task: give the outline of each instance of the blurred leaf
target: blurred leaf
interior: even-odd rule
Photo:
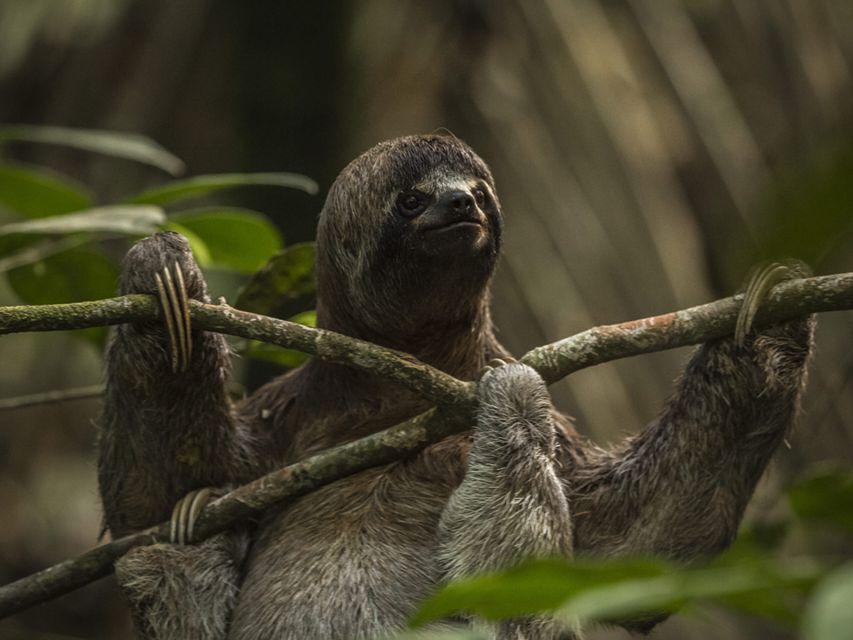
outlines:
[[[139,203],[163,205],[185,199],[205,195],[221,190],[254,185],[275,186],[300,189],[310,194],[316,194],[318,190],[317,184],[309,178],[303,175],[291,173],[250,173],[246,174],[225,174],[196,176],[188,179],[173,181],[162,186],[147,190],[129,199],[131,203]]]
[[[831,574],[817,586],[804,614],[802,628],[804,640],[853,640],[853,571],[853,564],[847,564]]]
[[[310,327],[316,327],[316,310],[308,310],[299,313],[289,318],[290,321],[296,323],[304,325]]]
[[[271,258],[258,272],[253,275],[240,292],[234,306],[251,312],[269,315],[286,300],[314,293],[315,287],[314,273],[315,263],[315,243],[299,243],[286,248]]]
[[[65,176],[43,168],[16,164],[0,163],[0,205],[28,217],[39,217],[67,213],[87,208],[91,203],[91,196],[83,187]]]
[[[49,257],[37,262],[11,270],[7,275],[11,287],[22,301],[28,304],[47,304],[101,299],[115,295],[119,271],[117,265],[102,253],[90,248],[75,248]],[[74,333],[102,346],[106,336],[106,328],[95,328]]]
[[[742,527],[739,531],[733,544],[726,552],[721,560],[729,563],[747,560],[754,560],[762,558],[768,553],[776,550],[785,540],[789,531],[790,523],[787,519],[776,521],[758,521]]]
[[[631,619],[636,616],[648,616],[650,612],[675,611],[692,602],[712,600],[740,609],[792,624],[797,622],[796,610],[791,607],[791,592],[802,591],[815,579],[811,571],[777,571],[768,565],[746,563],[741,565],[720,566],[692,569],[673,569],[666,575],[633,579],[616,580],[611,583],[578,591],[560,610],[561,615],[569,619],[608,621]]]
[[[182,227],[197,235],[204,243],[209,251],[212,264],[231,268],[244,273],[253,273],[263,265],[281,246],[281,238],[278,231],[267,218],[260,213],[244,209],[226,207],[193,210],[174,215],[172,219]]]
[[[460,612],[470,612],[492,620],[522,616],[538,612],[555,610],[572,596],[594,587],[632,578],[655,578],[663,576],[667,568],[661,563],[642,560],[622,560],[617,562],[593,564],[586,561],[538,560],[523,564],[507,571],[450,583],[425,602],[411,620],[412,625],[419,625]]]
[[[787,496],[793,510],[801,518],[806,521],[832,525],[853,533],[853,473],[841,470],[824,469],[804,478],[789,490]]]
[[[299,351],[284,348],[259,341],[249,340],[241,352],[242,356],[276,364],[289,369],[298,367],[310,358],[310,355]],[[316,325],[316,311],[306,311],[291,317],[290,321],[312,327]]]
[[[287,369],[292,369],[301,365],[309,359],[309,355],[295,350],[287,349],[257,341],[249,341],[244,350],[240,351],[242,356],[256,360],[272,363]]]
[[[534,561],[504,572],[451,583],[425,602],[412,619],[412,624],[418,625],[459,612],[468,612],[493,620],[554,611],[565,621],[585,620],[606,622],[653,619],[664,613],[676,610],[691,602],[711,600],[790,623],[796,622],[796,608],[791,606],[815,580],[818,574],[816,568],[791,563],[778,567],[763,562],[744,562],[736,564],[717,564],[696,568],[677,568],[659,561],[638,559],[582,560],[571,562],[562,560]]]
[[[30,142],[51,144],[74,148],[120,158],[129,159],[160,168],[172,175],[180,175],[185,169],[184,162],[147,136],[132,133],[47,126],[21,125],[0,125],[0,144],[7,142]]]
[[[91,242],[91,238],[84,234],[74,234],[72,235],[33,242],[33,237],[25,236],[0,236],[0,272],[5,272],[24,265],[41,261],[48,257]]]
[[[104,254],[91,248],[76,248],[49,257],[36,263],[12,270],[8,274],[10,284],[22,301],[28,304],[48,304],[100,299],[115,295],[118,273],[118,266]]]
[[[164,225],[164,229],[179,233],[185,237],[189,243],[191,250],[196,261],[203,268],[209,267],[213,261],[209,250],[205,242],[192,230],[176,222],[170,221]]]
[[[73,213],[8,224],[0,226],[0,235],[19,234],[33,234],[37,235],[54,234],[67,234],[77,232],[105,232],[132,235],[145,235],[155,232],[166,220],[164,212],[158,207],[142,205],[118,205],[99,207]]]

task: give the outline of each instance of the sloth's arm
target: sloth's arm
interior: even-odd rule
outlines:
[[[555,434],[550,398],[542,380],[534,370],[522,364],[508,364],[486,372],[478,384],[479,409],[464,480],[452,495],[443,513],[440,525],[440,559],[446,579],[468,576],[510,567],[529,557],[572,556],[572,528],[568,505],[555,468]],[[574,637],[571,632],[544,618],[506,621],[488,630],[499,637],[552,639]]]
[[[148,237],[132,247],[123,264],[120,293],[151,293],[159,297],[165,314],[163,322],[141,322],[119,326],[107,359],[105,407],[100,426],[98,474],[106,527],[114,537],[172,518],[175,540],[192,538],[192,524],[206,493],[193,490],[251,478],[257,467],[253,438],[234,418],[226,390],[230,354],[222,335],[190,330],[187,298],[209,301],[206,285],[183,236],[167,232]],[[243,529],[217,535],[196,545],[159,544],[134,548],[116,563],[116,578],[126,598],[139,636],[153,640],[194,637],[224,638],[240,584],[240,568],[249,538]]]
[[[789,431],[797,415],[815,321],[809,317],[746,336],[742,344],[729,338],[702,345],[694,354],[660,416],[640,434],[613,452],[593,452],[565,482],[574,517],[576,551],[601,555],[650,554],[681,560],[706,557],[721,551],[733,541],[746,506],[773,453]]]
[[[123,264],[120,293],[151,293],[159,296],[166,311],[165,321],[129,323],[118,327],[107,357],[105,406],[100,425],[98,476],[105,515],[105,525],[115,537],[169,519],[174,504],[190,490],[209,485],[219,485],[243,475],[253,462],[249,437],[233,419],[225,386],[229,368],[228,347],[220,334],[190,330],[186,297],[209,301],[205,282],[184,238],[167,231],[142,240],[132,247]]]

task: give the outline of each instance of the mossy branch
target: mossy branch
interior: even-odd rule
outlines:
[[[193,303],[191,309],[194,327],[263,341],[306,352],[325,359],[347,364],[400,383],[437,404],[437,408],[376,434],[328,450],[274,472],[238,488],[207,506],[198,523],[198,538],[208,537],[285,499],[297,497],[358,471],[404,458],[452,434],[470,428],[475,408],[472,383],[460,381],[404,354],[326,331],[240,311],[227,306]],[[688,309],[619,324],[596,327],[557,342],[532,350],[520,359],[537,370],[549,384],[579,369],[625,357],[694,344],[732,334],[743,296],[739,295]],[[168,523],[102,545],[76,557],[0,588],[0,618],[10,615],[73,590],[110,573],[114,561],[135,546],[168,540]],[[99,301],[59,305],[0,308],[0,334],[82,328],[157,319],[160,311],[151,296],[135,295]],[[781,322],[812,313],[853,309],[853,272],[784,282],[775,287],[756,318],[756,326]]]

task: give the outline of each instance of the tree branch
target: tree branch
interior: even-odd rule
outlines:
[[[469,405],[474,401],[472,384],[463,382],[404,353],[322,329],[317,329],[291,322],[238,310],[225,304],[213,305],[190,300],[190,310],[194,327],[245,338],[258,340],[311,354],[324,359],[349,365],[399,383],[434,403],[445,406]],[[22,332],[77,329],[144,321],[161,321],[161,312],[154,296],[137,294],[96,301],[49,305],[0,307],[0,335]]]
[[[242,312],[223,305],[206,305],[192,304],[192,317],[196,327],[270,342],[364,369],[399,382],[438,403],[440,407],[373,435],[328,450],[277,471],[238,488],[208,505],[198,521],[198,538],[207,537],[288,498],[303,495],[319,487],[362,470],[410,456],[452,434],[471,428],[474,410],[472,386],[399,353],[329,332]],[[689,345],[732,334],[742,299],[741,295],[680,311],[624,323],[593,328],[563,340],[531,350],[521,360],[538,370],[549,384],[579,369],[624,357]],[[63,594],[110,573],[114,561],[135,546],[168,540],[167,522],[144,531],[104,544],[74,558],[0,588],[0,618]],[[0,307],[0,333],[79,328],[158,318],[159,310],[149,296],[128,296],[103,301],[39,307]],[[774,288],[755,321],[757,326],[781,322],[810,313],[853,309],[853,272],[785,282]]]
[[[89,386],[56,390],[0,399],[0,410],[18,409],[41,405],[100,397],[104,391],[104,385],[93,385]]]

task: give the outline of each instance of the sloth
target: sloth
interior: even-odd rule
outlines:
[[[374,638],[397,632],[423,599],[448,580],[510,567],[529,557],[589,555],[611,557],[641,554],[688,562],[718,554],[732,542],[757,481],[797,415],[812,338],[813,318],[804,318],[734,338],[713,341],[698,347],[657,419],[613,449],[604,450],[586,441],[551,403],[545,384],[533,369],[517,363],[495,337],[489,309],[489,287],[501,246],[502,212],[489,168],[466,144],[452,136],[426,135],[383,141],[351,162],[333,183],[320,216],[317,239],[317,326],[408,353],[458,378],[477,382],[477,417],[469,432],[447,438],[413,457],[344,478],[271,511],[257,522],[192,545],[162,544],[133,549],[115,567],[139,635],[148,638]],[[119,327],[108,351],[105,408],[100,424],[99,479],[106,528],[116,537],[171,518],[180,543],[192,537],[193,519],[215,488],[240,483],[324,449],[394,425],[427,409],[429,404],[406,389],[368,373],[317,358],[272,381],[236,405],[228,397],[229,352],[222,335],[191,329],[186,299],[209,301],[206,285],[184,238],[164,231],[135,243],[123,263],[121,293],[151,293],[161,298],[166,322],[135,322]],[[579,638],[579,631],[533,616],[494,624],[461,618],[447,622],[477,625],[492,638]],[[625,626],[647,632],[657,620],[638,620]]]

